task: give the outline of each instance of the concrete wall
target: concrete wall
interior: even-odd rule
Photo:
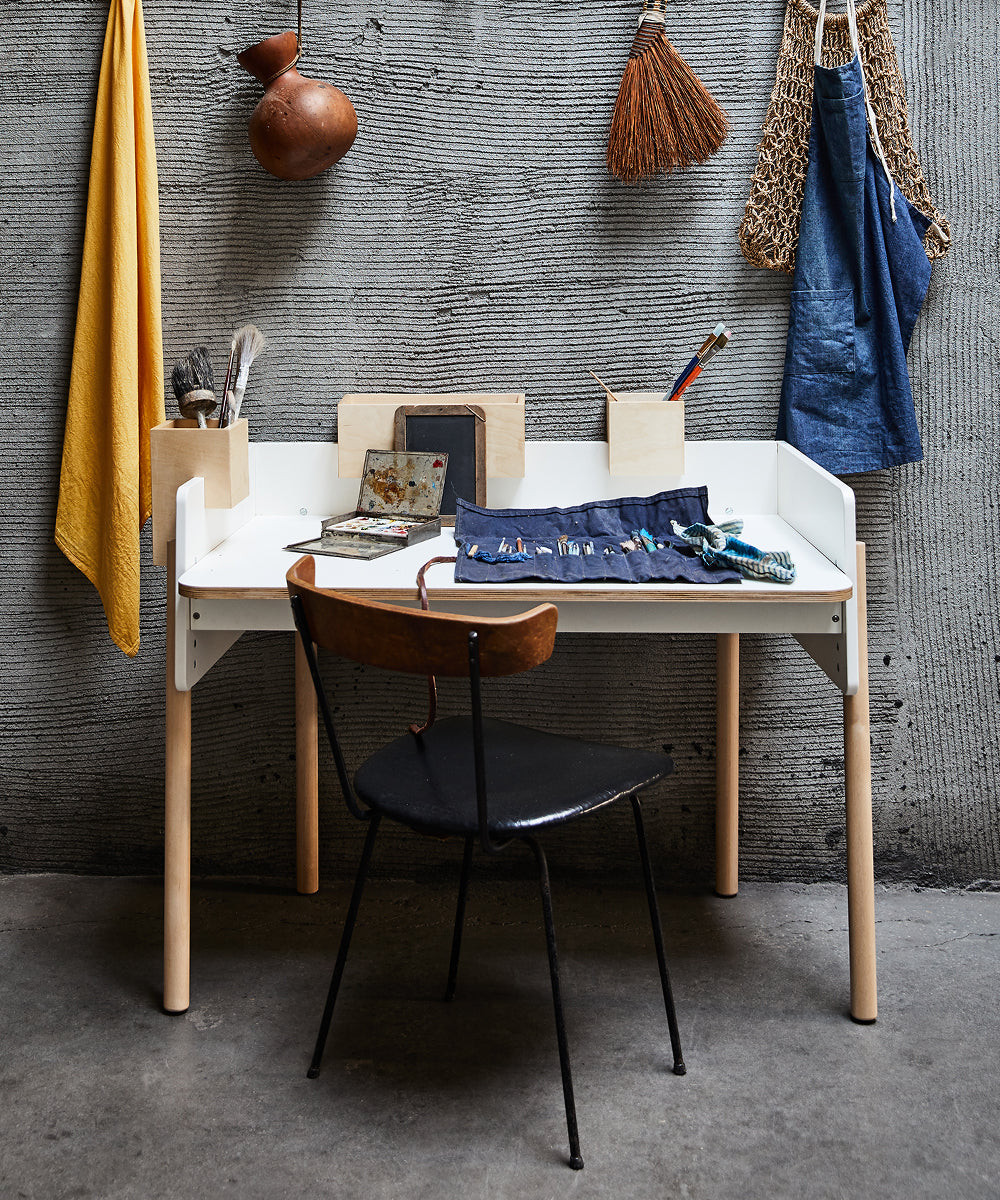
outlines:
[[[295,5],[147,0],[146,15],[160,169],[164,342],[168,362],[204,341],[222,362],[230,329],[252,319],[270,335],[245,408],[256,440],[334,438],[338,396],[357,390],[525,390],[530,438],[601,438],[603,404],[586,367],[623,389],[663,385],[720,315],[732,322],[735,342],[691,396],[691,437],[773,437],[790,281],[744,264],[735,240],[773,75],[784,5],[674,0],[669,24],[677,45],[731,113],[733,136],[707,167],[631,191],[610,179],[603,164],[607,124],[639,7],[631,0],[585,5],[380,0],[376,5],[307,4],[305,72],[340,84],[357,106],[361,134],[346,160],[318,180],[290,186],[263,174],[249,155],[244,126],[260,89],[235,63],[236,51],[293,23]],[[988,0],[891,0],[892,22],[909,91],[913,131],[935,198],[952,219],[957,247],[935,273],[909,359],[926,462],[856,479],[860,536],[868,543],[876,861],[879,878],[962,883],[1000,877],[998,836],[997,411],[998,20]],[[5,95],[0,110],[0,310],[5,421],[2,478],[2,768],[0,870],[157,871],[161,849],[164,572],[144,569],[142,652],[130,662],[111,646],[96,593],[54,548],[52,538],[81,249],[93,108],[108,0],[67,0],[58,6],[3,1]],[[708,638],[568,637],[538,675],[501,686],[497,706],[580,732],[673,749],[678,773],[648,804],[664,878],[709,880],[712,856],[714,653]],[[844,864],[839,696],[789,639],[744,639],[743,876],[760,879],[840,879]],[[291,863],[294,779],[291,640],[283,635],[247,636],[195,693],[195,869],[288,877]],[[554,859],[595,872],[632,867],[630,820],[625,812],[563,836]],[[326,776],[323,799],[324,871],[340,873],[359,844]],[[404,874],[455,858],[453,848],[397,837],[383,846],[380,869]],[[349,743],[355,754],[401,727],[384,715],[392,693],[376,682]],[[353,706],[360,674],[342,673]],[[406,720],[423,704],[417,685]]]

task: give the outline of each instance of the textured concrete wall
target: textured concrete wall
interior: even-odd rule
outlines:
[[[602,399],[583,372],[590,367],[622,389],[662,385],[720,315],[730,320],[737,338],[689,404],[690,437],[772,437],[780,382],[789,280],[745,265],[735,239],[779,47],[783,0],[721,5],[677,0],[669,8],[674,41],[732,114],[733,136],[707,167],[633,191],[611,181],[602,164],[607,124],[639,6],[631,0],[596,4],[307,3],[307,73],[336,82],[355,100],[361,132],[348,158],[319,180],[289,186],[264,175],[249,155],[244,126],[260,89],[234,62],[239,49],[294,22],[294,5],[146,0],[160,173],[165,351],[168,361],[205,341],[221,361],[230,328],[252,318],[270,335],[246,409],[257,440],[326,439],[335,435],[337,397],[357,390],[525,390],[530,437],[602,437]],[[957,247],[936,269],[909,360],[927,460],[921,465],[856,479],[860,536],[868,543],[876,858],[880,878],[961,883],[1000,876],[998,834],[997,379],[998,20],[988,0],[890,0],[916,141],[936,200],[953,220]],[[7,410],[2,473],[2,769],[0,870],[156,871],[161,847],[163,571],[144,570],[142,653],[128,662],[109,643],[97,595],[52,545],[97,74],[108,0],[68,0],[57,6],[3,1],[5,95],[0,103],[0,369]],[[499,708],[532,711],[565,729],[673,748],[678,774],[649,799],[659,856],[679,877],[709,879],[712,853],[714,653],[707,638],[569,638],[538,675],[501,686]],[[789,639],[744,639],[743,875],[760,879],[840,878],[844,863],[839,697]],[[294,780],[291,640],[281,635],[247,636],[195,693],[195,865],[200,871],[286,875],[291,867]],[[598,871],[632,864],[628,815],[563,835],[556,860]],[[323,802],[325,871],[340,871],[358,842],[326,779]],[[383,847],[381,869],[403,873],[453,857],[452,848],[395,837]],[[390,694],[377,682],[350,742],[355,753],[399,728],[382,714]],[[342,675],[353,704],[359,672]]]

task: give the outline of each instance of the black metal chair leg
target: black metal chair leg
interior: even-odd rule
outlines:
[[[361,897],[368,872],[380,819],[379,815],[371,814],[345,924],[311,1063],[307,1073],[308,1078],[319,1077],[323,1054],[359,908]]]
[[[465,842],[457,902],[450,963],[444,1001],[452,1001],[455,994],[467,896],[471,862],[474,845],[474,837],[468,837]]]
[[[686,1067],[683,1060],[679,1031],[664,950],[661,923],[640,803],[636,797],[632,796],[632,805],[644,877],[650,916],[673,1055],[673,1074],[686,1075]]]
[[[524,839],[531,848],[535,856],[539,871],[539,879],[545,929],[561,1071],[570,1151],[569,1165],[576,1170],[582,1169],[584,1165],[580,1148],[570,1063],[560,988],[558,959],[549,878],[546,859],[540,845],[532,839]]]

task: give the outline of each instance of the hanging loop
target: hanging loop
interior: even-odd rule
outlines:
[[[293,59],[287,64],[263,81],[265,87],[284,74],[296,66],[303,53],[302,28],[302,14],[303,0],[298,0],[298,20],[296,49],[296,53]]]
[[[642,9],[639,15],[638,22],[640,25],[644,22],[654,22],[664,26],[666,25],[665,11],[666,0],[644,0]]]
[[[880,135],[875,112],[872,105],[861,50],[857,21],[856,0],[847,0],[848,25],[852,51],[858,62],[861,73],[863,99],[872,147],[883,169],[890,191],[890,207],[891,219],[894,224],[897,220],[897,215],[895,199],[895,184]],[[826,15],[827,0],[820,0],[815,41],[815,66],[822,66],[822,46]]]

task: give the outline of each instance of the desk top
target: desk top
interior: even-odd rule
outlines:
[[[853,492],[838,480],[783,442],[697,442],[686,445],[686,475],[620,479],[609,476],[607,443],[530,442],[525,445],[525,478],[489,480],[488,502],[493,508],[566,506],[592,499],[649,495],[676,487],[707,485],[713,519],[743,518],[745,540],[765,551],[788,550],[798,571],[791,585],[745,580],[738,584],[626,583],[621,582],[456,584],[450,565],[430,569],[427,582],[432,606],[439,611],[505,615],[540,602],[557,602],[560,633],[781,633],[794,635],[845,695],[859,687],[859,646],[853,582],[857,571]],[[322,517],[350,510],[357,497],[357,481],[338,476],[334,443],[250,443],[251,495],[233,510],[205,509],[203,480],[195,478],[178,488],[176,560],[171,606],[175,630],[175,684],[180,691],[191,688],[245,630],[292,630],[284,576],[297,555],[284,546],[318,536]],[[436,538],[368,562],[316,556],[317,584],[371,600],[415,606],[417,569],[431,558],[456,553],[452,530]]]
[[[741,514],[745,522],[742,538],[764,550],[789,550],[798,571],[795,583],[787,584],[745,580],[738,584],[644,583],[597,582],[557,584],[534,581],[485,585],[455,582],[450,564],[431,568],[427,576],[428,596],[453,601],[465,596],[474,601],[566,602],[603,600],[619,602],[659,600],[694,603],[836,602],[848,599],[852,591],[851,580],[780,517],[773,514]],[[318,517],[256,516],[180,576],[179,592],[193,599],[285,599],[285,573],[298,556],[282,547],[319,535]],[[456,554],[453,531],[447,530],[437,537],[368,562],[316,555],[317,585],[384,602],[410,602],[415,598],[417,569],[432,557]]]
[[[451,569],[443,565],[428,572],[428,593],[442,601],[502,602],[647,601],[742,604],[838,603],[851,597],[854,553],[853,496],[849,489],[783,442],[690,442],[686,476],[618,479],[609,475],[606,443],[530,442],[526,444],[526,473],[522,479],[489,480],[490,507],[542,507],[573,504],[596,498],[647,495],[673,487],[707,484],[713,517],[742,517],[745,540],[765,551],[789,550],[797,569],[797,580],[791,585],[746,580],[738,584],[585,582],[569,584],[535,581],[487,584],[455,583]],[[181,565],[178,590],[183,597],[202,600],[273,600],[286,598],[284,577],[295,556],[282,547],[319,536],[321,519],[354,506],[358,481],[340,478],[333,466],[334,444],[264,444],[251,448],[252,507],[213,537],[208,529],[201,547]],[[370,599],[412,603],[417,569],[432,557],[456,554],[453,532],[445,529],[439,537],[369,562],[317,556],[317,584]]]

